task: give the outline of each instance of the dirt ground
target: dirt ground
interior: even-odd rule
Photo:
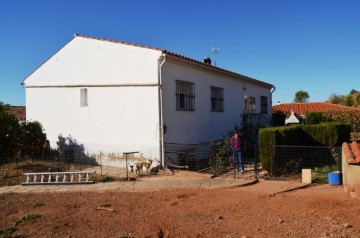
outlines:
[[[308,188],[275,195],[271,193],[271,186],[275,185],[276,181],[263,181],[251,186],[232,188],[202,189],[169,189],[153,192],[124,192],[116,191],[90,192],[60,192],[24,194],[9,193],[0,195],[0,237],[115,237],[119,238],[132,237],[359,237],[360,231],[360,205],[359,200],[350,198],[343,190],[341,186],[315,185]]]

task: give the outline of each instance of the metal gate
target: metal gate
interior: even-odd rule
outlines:
[[[219,141],[203,142],[205,143],[193,144],[165,143],[165,164],[166,168],[175,169],[186,169],[203,173],[208,173],[214,176],[231,177],[235,178],[250,179],[258,178],[259,170],[258,150],[256,145],[247,145],[243,146],[242,157],[245,169],[244,173],[234,170],[234,158],[231,149],[225,140],[217,140]]]

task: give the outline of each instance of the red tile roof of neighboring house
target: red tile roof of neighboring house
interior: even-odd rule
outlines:
[[[120,41],[107,39],[103,38],[94,37],[77,34],[75,34],[74,37],[80,37],[90,39],[103,41],[121,44],[138,47],[161,51],[166,54],[195,63],[214,69],[233,75],[235,77],[239,77],[250,82],[258,83],[270,88],[274,87],[274,85],[253,78],[234,72],[225,69],[209,64],[204,63],[204,62],[193,59],[179,54],[175,53],[159,48],[137,44]],[[26,77],[29,77],[33,72],[28,76]],[[25,80],[23,80],[22,86],[23,84]],[[40,66],[38,68],[42,66],[40,64]]]
[[[26,107],[24,106],[7,106],[8,112],[13,115],[20,121],[25,121],[26,119]]]
[[[314,112],[333,111],[337,111],[342,110],[340,111],[349,110],[360,110],[360,109],[341,105],[328,103],[324,102],[306,102],[304,103],[283,103],[278,105],[272,106],[272,109],[273,113],[280,112],[286,114],[290,114],[292,110],[297,114],[301,115],[305,115],[306,112]]]

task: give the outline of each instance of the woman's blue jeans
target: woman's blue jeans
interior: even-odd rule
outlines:
[[[242,156],[241,151],[234,151],[234,168],[238,170],[239,171],[244,171],[244,165]]]

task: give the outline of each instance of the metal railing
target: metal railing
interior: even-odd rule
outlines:
[[[254,150],[253,146],[247,147],[243,153],[243,158],[245,170],[245,174],[234,170],[234,162],[233,155],[231,148],[227,148],[224,140],[218,140],[216,141],[207,142],[195,144],[165,143],[165,164],[175,165],[180,168],[185,166],[188,170],[211,174],[214,176],[241,178],[257,178],[258,172],[258,158],[256,153],[250,153],[251,150]]]
[[[247,122],[250,127],[255,128],[271,127],[272,125],[272,117],[265,113],[246,113],[244,112],[242,116],[246,122]]]

